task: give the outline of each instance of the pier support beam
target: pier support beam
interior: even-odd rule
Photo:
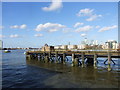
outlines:
[[[27,57],[29,60],[34,59],[34,55],[30,54],[31,55],[27,55]]]
[[[97,54],[94,54],[94,67],[96,70],[97,66]]]
[[[56,52],[55,55],[55,63],[58,63],[58,52]]]
[[[84,67],[84,53],[81,54],[82,62],[82,67]]]
[[[108,53],[108,71],[111,71],[112,70],[110,65],[111,63],[111,55],[109,51]]]
[[[49,51],[48,56],[50,63],[52,62],[51,59],[51,51],[50,53]]]
[[[47,63],[49,62],[49,57],[47,56],[46,55],[44,60],[46,64]]]
[[[30,55],[26,55],[26,59],[29,60],[31,59],[31,56]]]
[[[72,53],[72,66],[74,66],[74,63],[75,55],[76,54]]]
[[[33,59],[38,60],[38,55],[36,54],[32,56],[35,58]]]
[[[79,66],[79,59],[77,58],[75,58],[73,62],[73,66]]]
[[[65,54],[64,52],[62,56],[60,56],[61,60],[61,63],[65,64],[65,57],[66,59]]]
[[[65,64],[65,57],[66,57],[64,52],[63,55],[63,64]]]
[[[42,60],[41,59],[41,55],[39,53],[38,57],[38,61]]]

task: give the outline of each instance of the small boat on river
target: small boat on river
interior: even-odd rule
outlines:
[[[10,53],[12,51],[8,50],[5,50],[4,53]]]

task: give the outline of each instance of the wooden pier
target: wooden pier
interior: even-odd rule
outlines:
[[[50,62],[61,63],[65,64],[68,60],[67,56],[71,56],[72,60],[72,66],[80,66],[84,68],[85,66],[85,64],[92,65],[93,65],[96,70],[97,67],[97,58],[103,57],[107,59],[106,60],[104,63],[105,65],[108,60],[108,71],[111,71],[112,70],[110,64],[111,66],[111,61],[114,65],[115,64],[113,60],[111,59],[114,58],[120,58],[120,51],[27,51],[26,54],[26,59],[30,60],[30,59],[45,60],[43,61],[47,63]],[[86,59],[86,63],[85,61]]]

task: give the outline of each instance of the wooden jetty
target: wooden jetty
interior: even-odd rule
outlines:
[[[71,56],[72,60],[72,66],[80,66],[85,67],[85,64],[88,63],[86,64],[90,64],[94,66],[94,68],[97,68],[97,58],[103,57],[107,59],[106,60],[104,63],[106,64],[107,60],[108,62],[108,71],[111,71],[112,70],[110,64],[111,66],[111,62],[113,62],[113,64],[115,64],[113,60],[111,59],[114,58],[120,58],[120,51],[109,51],[111,50],[105,51],[86,51],[88,50],[82,51],[60,51],[54,50],[56,51],[27,51],[26,54],[26,59],[31,60],[29,59],[45,60],[43,61],[47,63],[48,62],[62,63],[65,64],[68,60],[67,56]],[[85,63],[86,58],[87,60]]]

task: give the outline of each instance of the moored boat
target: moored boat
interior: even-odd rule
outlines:
[[[6,53],[10,53],[12,51],[8,50],[3,51]]]

